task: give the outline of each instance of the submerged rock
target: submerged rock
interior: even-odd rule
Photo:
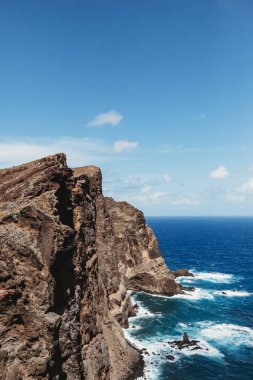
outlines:
[[[191,286],[181,286],[181,290],[184,291],[194,291],[195,289],[195,287]]]
[[[172,355],[166,355],[166,359],[170,360],[171,361],[175,360],[175,357]]]

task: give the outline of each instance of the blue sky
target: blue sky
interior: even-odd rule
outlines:
[[[50,0],[36,1],[0,0],[0,168],[18,164],[61,151],[66,152],[71,167],[93,164],[101,167],[104,179],[104,193],[118,200],[126,200],[143,210],[146,215],[252,215],[253,205],[253,25],[253,4],[251,0],[89,0]]]

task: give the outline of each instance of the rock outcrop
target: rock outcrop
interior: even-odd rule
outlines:
[[[67,167],[65,154],[59,154],[16,167],[0,170],[0,371],[2,380],[58,380],[109,379],[116,380],[133,379],[140,375],[143,367],[142,355],[126,341],[122,328],[128,326],[128,318],[134,311],[127,289],[172,295],[181,292],[181,287],[175,282],[175,278],[162,259],[155,236],[146,223],[142,212],[124,202],[116,202],[112,199],[103,197],[101,171],[96,167],[90,166],[71,170]]]
[[[180,277],[194,277],[193,273],[191,273],[188,269],[184,268],[182,268],[177,270],[176,270],[172,272],[175,277],[175,278]]]
[[[180,351],[184,349],[190,349],[191,351],[200,350],[204,347],[202,347],[199,345],[200,341],[196,340],[190,340],[188,334],[185,332],[184,332],[182,340],[176,340],[171,342],[167,342],[171,345],[171,347],[179,349]],[[208,352],[208,348],[206,346],[204,349]],[[166,357],[170,360],[173,360],[168,357]],[[169,354],[168,356],[170,356]]]

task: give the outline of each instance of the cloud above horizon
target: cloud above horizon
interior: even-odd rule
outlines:
[[[240,195],[236,194],[227,194],[225,197],[225,201],[231,203],[241,203],[245,201],[246,199],[245,197],[239,194]]]
[[[131,141],[133,142],[126,140],[118,140],[113,143],[113,149],[115,153],[119,153],[125,151],[132,151],[136,149],[139,144],[137,141]]]
[[[118,125],[123,119],[123,115],[119,113],[120,112],[114,110],[110,110],[110,111],[96,115],[87,125],[89,127],[103,127],[107,125],[110,125],[114,127]]]
[[[173,201],[172,203],[175,205],[185,205],[183,206],[199,205],[201,203],[200,199],[198,195],[192,195],[188,197],[182,197]]]
[[[147,152],[143,147],[135,151],[140,146],[138,141],[124,139],[120,140],[93,139],[88,137],[76,138],[65,136],[59,136],[52,138],[39,138],[1,139],[0,144],[0,164],[1,168],[25,163],[49,155],[62,152],[67,155],[68,164],[71,168],[88,165],[96,165],[102,167],[104,178],[104,189],[106,196],[112,196],[117,200],[126,200],[141,209],[156,207],[162,213],[164,207],[171,213],[193,213],[212,208],[216,203],[220,205],[224,204],[231,208],[245,207],[251,201],[253,192],[253,178],[248,171],[248,166],[245,165],[246,179],[236,183],[231,183],[233,178],[228,182],[210,181],[206,175],[207,188],[191,186],[186,182],[185,171],[183,167],[176,171],[173,162],[166,161],[159,166],[145,171],[142,166],[137,165],[139,157]],[[215,179],[226,178],[229,174],[227,168],[220,166],[209,174]],[[125,166],[129,163],[131,170],[125,171]],[[198,173],[198,178],[203,178],[200,173]],[[205,172],[209,173],[205,166]],[[171,174],[170,169],[173,173],[173,179]]]
[[[249,180],[240,186],[236,188],[237,191],[241,193],[248,193],[253,192],[253,178],[250,178]]]
[[[159,203],[167,198],[168,195],[164,192],[163,191],[159,191],[153,190],[153,188],[151,186],[147,185],[140,189],[140,193],[134,194],[130,199],[130,201],[134,202],[147,203],[151,202],[154,203]]]
[[[214,179],[225,179],[229,174],[229,172],[226,167],[223,166],[219,166],[218,168],[214,170],[209,174],[209,178]]]
[[[15,139],[8,139],[0,141],[0,168],[3,168],[15,165],[19,165],[31,161],[47,156],[62,152],[67,155],[68,163],[70,167],[80,166],[94,164],[99,164],[106,161],[120,159],[118,154],[116,157],[114,153],[129,152],[135,149],[138,145],[137,141],[132,142],[125,140],[116,141],[112,144],[105,143],[104,141],[86,137],[80,138],[76,138],[65,136],[53,138],[43,138],[33,139],[29,138]]]
[[[78,166],[87,165],[94,163],[102,162],[113,158],[113,155],[108,155],[113,152],[111,147],[102,141],[84,137],[85,138],[60,137],[53,139],[48,138],[34,139],[10,139],[0,142],[0,167],[5,167],[14,165],[18,165],[50,155],[62,152],[67,155],[68,162],[71,167]]]
[[[192,153],[196,153],[200,151],[200,148],[197,148],[187,147],[182,144],[179,144],[175,145],[171,144],[161,143],[155,147],[155,149],[158,153],[169,154],[174,154],[178,153],[179,154]]]
[[[166,173],[165,173],[163,178],[165,183],[168,183],[172,180],[172,176]]]

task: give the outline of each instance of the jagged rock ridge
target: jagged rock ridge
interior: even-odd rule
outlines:
[[[19,380],[48,379],[57,380],[110,379],[115,380],[134,379],[142,370],[143,364],[141,354],[125,340],[122,327],[126,327],[133,308],[127,289],[172,295],[181,292],[180,286],[174,281],[174,276],[166,266],[160,254],[157,241],[151,229],[147,226],[142,212],[124,202],[116,202],[112,199],[103,197],[101,171],[96,167],[90,166],[71,170],[67,167],[65,154],[57,154],[13,168],[0,170],[0,373],[3,380]]]

